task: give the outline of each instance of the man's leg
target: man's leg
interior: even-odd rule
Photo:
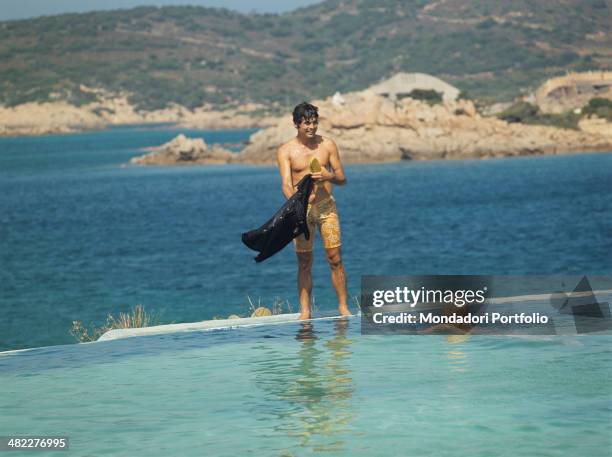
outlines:
[[[345,316],[351,315],[347,305],[347,299],[346,276],[341,256],[341,248],[339,247],[326,249],[327,258],[331,271],[331,280],[336,292],[338,299],[338,307],[340,315]]]
[[[298,275],[297,279],[300,304],[300,320],[310,319],[311,315],[311,302],[310,304],[312,289],[312,278],[311,274],[313,258],[313,251],[307,252],[297,252],[298,264]]]

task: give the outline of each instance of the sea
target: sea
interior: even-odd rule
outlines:
[[[0,138],[0,351],[77,343],[70,331],[75,320],[91,328],[105,324],[108,315],[117,316],[141,305],[161,323],[193,322],[235,315],[248,316],[254,306],[275,306],[286,312],[297,312],[296,257],[291,245],[259,265],[253,261],[256,254],[241,243],[241,233],[261,226],[284,202],[278,170],[273,166],[239,165],[190,166],[130,166],[130,158],[143,154],[143,148],[162,144],[180,133],[239,151],[254,130],[192,130],[163,125],[131,125],[88,133]],[[606,275],[612,272],[612,154],[585,152],[570,155],[518,157],[481,160],[405,161],[400,163],[345,165],[347,184],[334,190],[342,231],[342,258],[346,269],[350,304],[356,309],[362,275],[496,274],[530,275],[535,274]],[[331,311],[338,306],[326,258],[317,233],[313,271],[314,307],[317,312]]]

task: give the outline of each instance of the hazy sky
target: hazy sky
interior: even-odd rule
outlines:
[[[69,12],[83,12],[97,10],[103,10],[123,8],[130,8],[143,5],[182,5],[186,4],[213,7],[222,7],[229,8],[244,12],[284,12],[311,4],[319,3],[323,0],[266,0],[260,1],[238,0],[0,0],[0,20],[20,19],[46,15],[59,14]]]

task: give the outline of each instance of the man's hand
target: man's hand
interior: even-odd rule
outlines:
[[[331,172],[324,168],[322,168],[321,172],[312,173],[312,179],[315,181],[331,181],[336,178],[336,174],[333,172]]]

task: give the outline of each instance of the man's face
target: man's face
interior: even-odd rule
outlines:
[[[316,134],[318,126],[318,120],[315,116],[310,118],[303,118],[301,122],[297,127],[298,129],[298,133],[306,137],[310,138],[314,138]]]

